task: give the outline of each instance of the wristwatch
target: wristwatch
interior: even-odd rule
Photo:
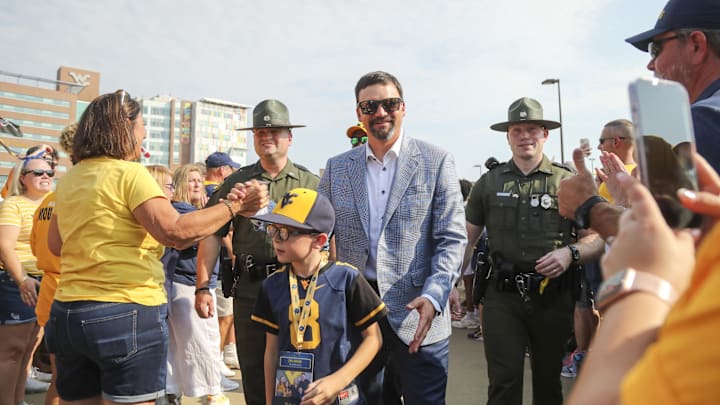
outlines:
[[[568,245],[567,247],[570,249],[571,253],[572,262],[573,264],[577,264],[579,262],[580,258],[580,252],[578,248],[574,245]]]
[[[575,214],[575,223],[578,228],[582,229],[586,229],[590,227],[590,212],[593,206],[601,202],[607,202],[606,199],[598,195],[593,195],[584,202],[576,209]]]
[[[667,281],[651,273],[642,272],[629,268],[617,273],[602,283],[598,292],[596,305],[599,310],[605,310],[611,305],[620,299],[635,292],[646,292],[654,295],[671,306],[677,300],[678,296],[671,284]]]

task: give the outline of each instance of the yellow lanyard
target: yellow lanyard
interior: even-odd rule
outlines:
[[[316,270],[313,274],[309,283],[304,301],[301,307],[300,302],[297,278],[294,272],[290,271],[289,278],[289,285],[292,309],[292,317],[293,331],[296,335],[297,350],[302,350],[302,346],[304,341],[304,337],[310,313],[310,309],[316,286],[319,271],[327,262],[326,258],[322,258]]]

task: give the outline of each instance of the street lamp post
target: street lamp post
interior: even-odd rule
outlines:
[[[483,169],[483,165],[479,164],[474,164],[476,165],[472,165],[474,166],[472,167],[479,168],[480,174],[481,177],[482,175]]]
[[[557,84],[558,101],[559,109],[559,121],[561,125],[560,128],[561,157],[561,163],[565,163],[564,154],[564,144],[563,133],[562,116],[561,99],[560,82],[560,78],[550,78],[542,81],[542,85],[548,85]]]

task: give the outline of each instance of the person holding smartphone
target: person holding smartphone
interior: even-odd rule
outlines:
[[[720,216],[720,179],[705,160],[696,154],[694,159],[700,179],[700,192],[681,190],[678,195],[684,206],[693,211],[708,216],[714,225],[702,235],[702,242],[696,250],[693,234],[687,230],[677,231],[667,225],[657,204],[647,188],[637,180],[625,174],[619,175],[619,181],[627,192],[632,207],[622,214],[619,231],[602,263],[607,280],[600,289],[598,305],[603,314],[603,326],[599,329],[578,380],[572,390],[568,404],[661,403],[720,403],[720,365],[716,348],[712,344],[720,327],[720,260],[716,249],[720,241],[720,227],[716,224]]]
[[[691,112],[698,153],[708,160],[715,171],[720,170],[720,2],[716,0],[670,0],[660,13],[654,28],[625,40],[642,51],[649,52],[651,58],[647,66],[657,77],[679,82],[687,89],[691,103]],[[587,220],[585,226],[591,227],[605,238],[617,234],[618,221],[623,209],[600,199],[591,175],[578,169],[578,176],[564,181],[559,192],[560,215],[572,218],[577,215]],[[575,167],[583,159],[574,154]]]

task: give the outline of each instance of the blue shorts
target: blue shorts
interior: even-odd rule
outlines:
[[[115,303],[91,301],[65,302],[54,301],[49,320],[45,328],[45,338],[49,351],[56,355],[58,393],[63,400],[72,401],[85,399],[101,395],[106,400],[122,403],[133,403],[153,400],[164,396],[167,366],[168,332],[166,324],[167,308],[165,304],[153,307],[130,303]]]
[[[36,320],[35,308],[27,305],[21,299],[18,286],[9,274],[5,270],[0,270],[0,324],[20,324]]]

